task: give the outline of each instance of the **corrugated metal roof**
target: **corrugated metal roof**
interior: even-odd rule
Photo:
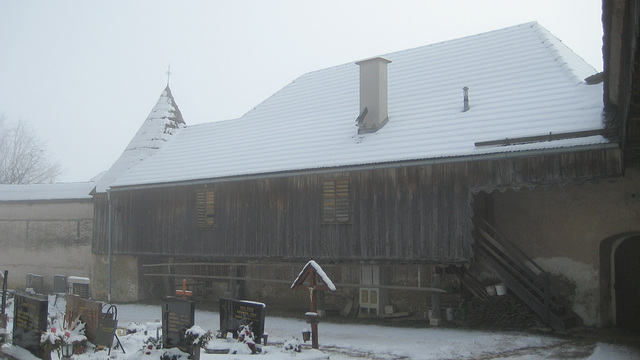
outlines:
[[[587,85],[582,79],[597,72],[540,25],[534,22],[478,35],[388,54],[381,55],[392,61],[388,66],[389,122],[375,134],[357,135],[355,120],[359,114],[359,68],[354,62],[308,73],[295,80],[238,119],[192,126],[179,132],[161,151],[120,176],[112,185],[116,187],[230,177],[424,159],[445,158],[538,149],[548,149],[608,143],[600,136],[497,147],[475,147],[474,142],[597,129],[602,129],[602,85]],[[470,111],[463,112],[463,90],[465,86],[470,88]]]
[[[113,181],[120,175],[152,155],[165,145],[176,132],[178,130],[186,126],[182,116],[173,97],[168,85],[161,94],[156,104],[138,131],[127,146],[122,154],[104,175],[102,175],[96,186],[96,192],[105,192]]]
[[[82,183],[65,183],[43,184],[13,185],[0,185],[0,202],[5,201],[32,201],[55,200],[88,200],[92,199],[90,193],[95,186],[96,182],[86,182]]]

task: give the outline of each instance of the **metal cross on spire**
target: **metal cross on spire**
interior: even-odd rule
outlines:
[[[167,86],[169,86],[170,75],[173,74],[170,71],[170,63],[168,66],[168,69],[166,73],[167,75]]]

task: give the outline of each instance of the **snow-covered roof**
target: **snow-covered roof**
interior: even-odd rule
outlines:
[[[316,261],[310,260],[303,268],[297,277],[294,281],[291,286],[292,290],[296,285],[298,285],[306,279],[301,279],[305,272],[309,266],[313,267],[318,275],[330,291],[336,291],[336,287],[332,281]]]
[[[597,71],[540,25],[534,22],[481,34],[383,55],[388,61],[388,96],[389,122],[374,134],[358,135],[355,121],[359,114],[359,68],[354,62],[308,73],[295,80],[238,119],[196,125],[180,131],[161,151],[120,176],[112,183],[113,187],[140,186],[242,176],[260,176],[264,174],[427,160],[544,149],[562,149],[578,146],[607,144],[608,140],[598,135],[585,137],[505,146],[476,146],[475,142],[602,129],[603,84],[587,85],[583,80]],[[463,112],[463,87],[469,87],[470,111]]]
[[[13,185],[0,185],[0,201],[34,201],[57,200],[83,200],[92,198],[90,193],[97,183],[93,182],[84,182],[82,183],[65,183],[43,184]]]
[[[156,152],[165,145],[174,134],[180,129],[186,127],[185,122],[168,85],[162,93],[156,104],[138,131],[118,159],[105,174],[103,174],[96,187],[96,192],[105,192],[112,182],[125,172]]]

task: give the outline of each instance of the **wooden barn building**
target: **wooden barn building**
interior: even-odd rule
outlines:
[[[638,166],[638,97],[635,46],[638,26],[636,2],[610,1],[603,6],[605,72],[599,74],[558,39],[535,22],[314,71],[301,76],[238,119],[186,126],[168,86],[144,125],[94,192],[93,296],[125,302],[171,295],[176,283],[186,278],[197,296],[220,297],[230,296],[302,308],[308,305],[308,294],[289,291],[289,286],[309,259],[320,264],[339,290],[322,298],[326,310],[343,310],[352,302],[359,315],[379,315],[390,310],[430,314],[437,321],[439,309],[452,304],[451,292],[466,291],[483,298],[486,285],[502,283],[555,329],[578,325],[637,327],[640,293],[626,289],[638,280],[640,245],[640,172]]]

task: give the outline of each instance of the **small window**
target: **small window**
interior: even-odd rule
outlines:
[[[340,179],[335,179],[325,180],[323,183],[323,223],[347,223],[350,221],[349,186],[349,178],[342,178]]]
[[[361,290],[361,302],[365,304],[369,302],[368,293],[368,291],[366,290]]]
[[[202,228],[207,227],[211,227],[215,225],[214,218],[215,220],[214,204],[215,194],[213,189],[201,189],[197,190],[196,197],[196,220],[197,226]]]

